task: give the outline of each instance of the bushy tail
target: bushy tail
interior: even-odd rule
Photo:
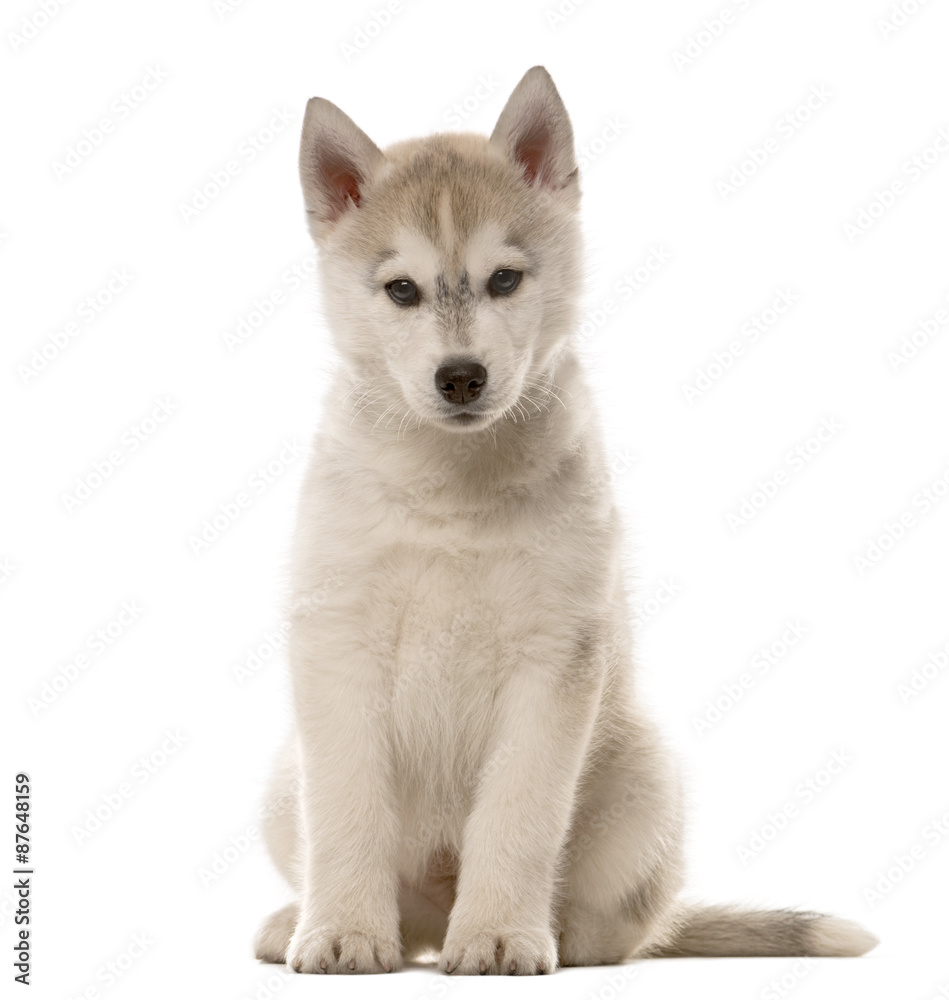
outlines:
[[[879,940],[859,925],[847,920],[817,913],[788,910],[746,910],[730,906],[711,906],[684,910],[677,929],[665,943],[651,952],[655,957],[720,956],[745,957],[770,956],[859,956],[875,947]]]

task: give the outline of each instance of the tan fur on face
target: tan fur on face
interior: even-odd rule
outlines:
[[[317,228],[324,250],[322,259],[326,309],[334,329],[346,328],[346,339],[336,338],[338,347],[354,378],[388,379],[402,388],[404,405],[421,420],[431,416],[437,400],[430,398],[432,376],[445,359],[469,355],[484,363],[490,374],[485,398],[492,397],[498,414],[518,404],[525,391],[525,378],[539,379],[573,328],[581,274],[576,210],[579,197],[576,181],[558,192],[526,187],[520,169],[487,139],[474,135],[439,135],[387,148],[384,167],[366,183],[358,207],[351,207],[328,234]],[[383,286],[396,278],[409,278],[418,284],[422,298],[418,309],[401,311],[389,301]],[[486,288],[492,272],[509,266],[523,271],[522,286],[510,300],[493,300]],[[385,372],[379,372],[379,344],[384,346]]]

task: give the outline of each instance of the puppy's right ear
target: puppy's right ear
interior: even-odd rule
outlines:
[[[334,104],[322,98],[311,98],[307,103],[302,132],[299,159],[300,174],[306,209],[310,216],[314,236],[324,236],[346,212],[357,209],[366,188],[384,160],[383,154],[362,130]]]

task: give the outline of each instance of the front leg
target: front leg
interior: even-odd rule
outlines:
[[[498,725],[464,834],[457,894],[439,964],[445,972],[463,974],[529,974],[554,972],[558,949],[551,927],[558,858],[568,832],[580,770],[583,763],[602,686],[602,665],[581,643],[580,650],[519,664],[497,697]],[[533,649],[543,648],[544,640],[539,637]]]
[[[301,806],[303,833],[303,890],[299,919],[287,950],[287,966],[303,973],[358,973],[392,971],[401,967],[395,858],[398,830],[386,721],[371,709],[379,706],[386,681],[385,672],[369,653],[353,651],[306,630],[295,638],[290,651],[302,773]]]

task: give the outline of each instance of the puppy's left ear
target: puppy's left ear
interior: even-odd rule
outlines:
[[[542,66],[535,66],[527,72],[515,88],[503,110],[491,136],[491,143],[503,149],[512,160],[521,166],[528,184],[558,190],[577,182],[577,174],[572,127],[564,104],[550,76]]]

